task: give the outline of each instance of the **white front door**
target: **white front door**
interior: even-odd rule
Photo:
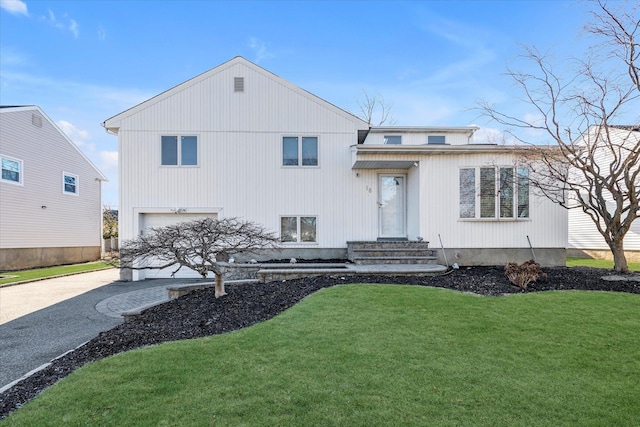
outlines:
[[[406,191],[405,187],[406,175],[384,175],[379,175],[379,198],[378,202],[379,212],[379,237],[384,238],[406,238]]]

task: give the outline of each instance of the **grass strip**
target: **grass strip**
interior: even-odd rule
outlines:
[[[308,425],[355,426],[394,425],[481,426],[636,425],[640,415],[640,295],[597,292],[549,292],[501,297],[481,297],[440,289],[392,285],[345,285],[322,290],[275,318],[246,329],[214,337],[163,344],[111,357],[88,365],[64,379],[6,419],[2,426],[67,425],[136,426],[172,425],[293,426]]]
[[[26,270],[6,272],[0,273],[0,286],[8,284],[13,284],[19,282],[37,280],[78,273],[100,270],[114,267],[110,264],[103,261],[99,261],[97,262],[92,262],[79,264],[59,266]]]
[[[579,266],[586,267],[598,268],[607,269],[613,269],[614,263],[612,260],[604,260],[583,258],[579,258],[567,257],[566,262],[567,267],[575,267]],[[628,266],[631,271],[640,271],[640,262],[628,262]]]

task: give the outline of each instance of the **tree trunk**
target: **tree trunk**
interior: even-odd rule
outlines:
[[[623,242],[622,238],[617,240],[614,240],[610,246],[614,259],[614,270],[618,272],[628,273],[629,271],[627,262],[626,257],[624,251]]]
[[[216,273],[215,276],[215,297],[218,298],[222,296],[226,295],[225,289],[224,286],[224,282],[223,275],[221,274]]]

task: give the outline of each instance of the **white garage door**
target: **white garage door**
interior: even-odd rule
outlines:
[[[210,217],[216,218],[218,214],[212,213],[183,213],[179,214],[169,213],[145,213],[140,215],[140,228],[143,233],[150,228],[156,228],[183,222]],[[171,274],[178,266],[174,266],[169,268],[158,270],[140,270],[139,275],[139,279],[167,278],[171,278]],[[202,278],[199,274],[192,270],[183,267],[175,276],[177,278]]]

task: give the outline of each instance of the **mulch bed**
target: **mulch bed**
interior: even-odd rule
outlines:
[[[285,310],[319,289],[345,283],[383,283],[439,287],[488,296],[499,296],[516,293],[555,290],[589,290],[623,292],[640,294],[640,282],[625,280],[604,281],[603,276],[614,276],[614,271],[579,267],[570,268],[562,267],[544,269],[548,276],[530,285],[526,291],[512,285],[505,276],[503,267],[474,267],[460,269],[444,275],[420,277],[404,276],[379,276],[375,275],[342,277],[338,275],[299,279],[279,282],[232,285],[227,286],[228,295],[219,299],[215,299],[213,288],[202,289],[166,303],[150,308],[134,319],[106,331],[79,348],[55,360],[46,368],[25,379],[0,395],[0,419],[5,417],[57,381],[87,363],[129,350],[159,343],[214,335],[243,328],[271,318]]]

